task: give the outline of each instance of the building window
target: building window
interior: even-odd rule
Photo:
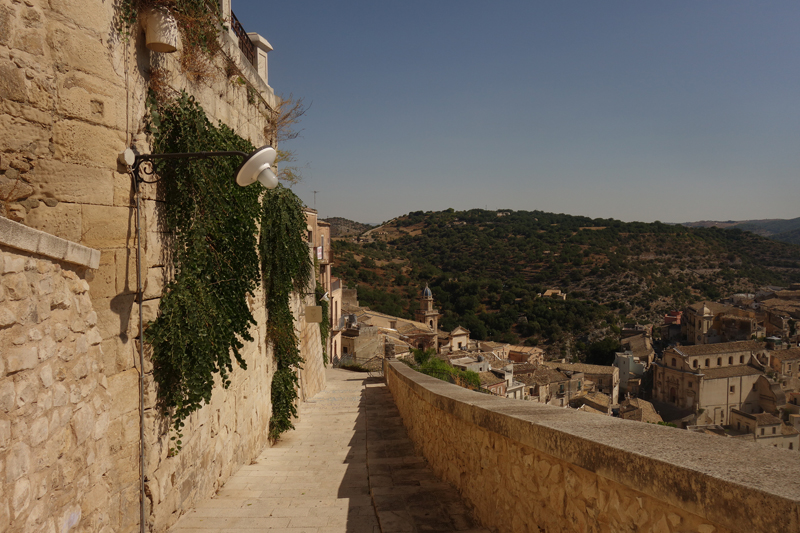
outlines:
[[[739,359],[739,363],[742,364],[744,363],[744,356],[742,355],[740,355]]]
[[[688,384],[688,388],[692,388],[693,386],[692,382],[689,382]]]
[[[760,433],[763,437],[764,434],[764,428],[761,428]]]
[[[709,367],[710,365],[710,359],[705,359],[705,367]]]
[[[735,385],[731,385],[730,388],[730,393],[734,393],[735,391]]]
[[[774,426],[772,429],[772,433],[775,434],[776,434],[776,429]]]
[[[722,364],[722,358],[720,357],[718,357],[717,362],[717,366],[721,366]]]
[[[731,365],[733,364],[733,356],[729,356],[728,360],[728,364]]]
[[[348,354],[348,348],[345,346],[343,346],[342,351],[343,349],[343,354]]]
[[[693,361],[693,368],[698,368],[698,360],[696,359],[694,360]]]
[[[741,428],[741,424],[738,420],[737,422],[737,430],[740,430]]]
[[[677,359],[673,358],[672,357],[671,364],[673,367],[676,366],[676,360]]]

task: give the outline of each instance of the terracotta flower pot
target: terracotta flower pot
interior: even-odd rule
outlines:
[[[146,47],[154,52],[169,53],[175,52],[179,46],[180,38],[177,24],[174,18],[168,11],[156,8],[152,8],[144,12],[140,18],[141,25],[146,35]]]

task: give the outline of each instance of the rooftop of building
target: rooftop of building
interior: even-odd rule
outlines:
[[[506,381],[500,378],[491,372],[478,372],[479,377],[481,386],[487,387],[503,383]]]
[[[782,361],[787,361],[800,359],[800,347],[796,347],[783,350],[775,350],[770,352],[770,357]]]
[[[525,354],[536,354],[544,351],[542,348],[530,346],[518,345],[509,345],[509,352],[515,352]]]
[[[533,374],[538,368],[542,368],[537,365],[532,364],[528,363],[515,363],[513,366],[513,370],[515,375],[526,374]]]
[[[504,348],[509,345],[502,343],[491,341],[478,341],[480,346],[482,347],[497,348]]]
[[[631,398],[624,401],[620,404],[620,416],[626,419],[652,423],[663,422],[662,418],[656,411],[652,403],[642,399],[636,398]]]
[[[763,374],[761,370],[749,365],[736,365],[732,366],[715,368],[710,368],[699,370],[698,373],[703,374],[706,380],[713,379],[721,379]]]
[[[585,374],[592,374],[613,375],[615,371],[618,372],[618,368],[611,366],[595,365],[579,363],[542,362],[542,365],[553,369],[568,370],[576,372],[581,372]]]
[[[555,383],[568,381],[571,379],[564,374],[556,370],[544,367],[539,367],[535,372],[523,374],[515,374],[514,378],[528,385],[547,385],[551,383]]]
[[[759,426],[768,426],[782,424],[782,420],[769,413],[761,413],[753,415],[753,416]]]
[[[721,354],[748,351],[758,351],[765,348],[765,344],[757,341],[737,341],[733,342],[699,345],[687,345],[677,346],[670,349],[685,357],[716,354]]]

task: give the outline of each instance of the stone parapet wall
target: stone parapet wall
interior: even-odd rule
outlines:
[[[138,463],[133,456],[112,456],[109,429],[110,421],[118,415],[118,407],[105,372],[97,314],[93,307],[83,268],[0,246],[0,531],[11,533],[33,531],[68,531],[78,524],[85,524],[85,530],[111,532],[121,513],[137,512],[139,502],[136,494],[124,496],[112,490],[109,474],[114,469],[129,470],[136,476]]]
[[[796,451],[769,448],[681,430],[520,401],[497,398],[467,390],[418,373],[399,362],[385,362],[385,376],[412,440],[439,476],[456,486],[482,523],[494,531],[578,532],[593,531],[649,531],[663,533],[695,531],[705,533],[799,531],[800,527],[800,457]]]

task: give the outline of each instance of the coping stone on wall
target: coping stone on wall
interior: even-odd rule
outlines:
[[[0,244],[21,250],[34,253],[51,258],[95,269],[99,268],[100,256],[100,251],[73,242],[24,225],[0,216]]]

